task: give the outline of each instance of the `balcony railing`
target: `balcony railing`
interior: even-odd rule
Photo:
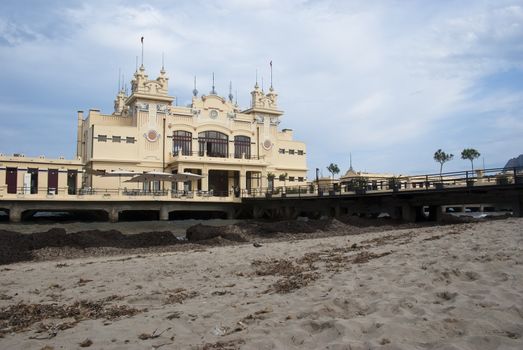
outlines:
[[[173,152],[173,157],[202,157],[219,158],[236,159],[259,160],[264,159],[264,156],[260,156],[256,155],[242,153],[242,154],[233,153],[211,152],[203,152],[199,151],[193,152],[185,152],[181,150]]]

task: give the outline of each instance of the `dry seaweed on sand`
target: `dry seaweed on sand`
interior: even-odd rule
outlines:
[[[205,350],[236,350],[240,349],[240,346],[246,342],[242,339],[234,339],[236,340],[223,341],[219,341],[215,343],[208,343],[204,344],[201,348],[198,349]]]
[[[375,259],[391,254],[392,252],[390,251],[376,254],[376,253],[365,251],[358,253],[358,254],[352,261],[353,263],[358,264],[366,263],[373,259]]]
[[[11,305],[0,309],[0,334],[10,332],[18,332],[26,330],[31,325],[47,319],[73,319],[74,321],[61,324],[66,328],[70,328],[82,320],[103,318],[109,320],[127,316],[133,316],[146,310],[141,310],[123,305],[107,305],[107,301],[103,300],[93,301],[81,300],[69,305],[45,304],[26,304],[22,302],[17,304]]]
[[[251,263],[256,269],[254,273],[257,276],[266,276],[273,275],[288,276],[303,272],[305,270],[303,267],[296,264],[290,260],[286,259],[272,259],[270,260],[255,260]]]
[[[199,295],[198,292],[192,291],[188,291],[183,288],[176,288],[178,289],[171,290],[168,295],[165,301],[165,304],[179,304],[183,303],[186,299],[191,299]]]
[[[295,275],[287,276],[279,280],[272,285],[268,291],[272,291],[277,293],[284,294],[289,293],[295,290],[305,287],[320,277],[319,273],[312,272],[304,273],[306,272],[301,272]]]

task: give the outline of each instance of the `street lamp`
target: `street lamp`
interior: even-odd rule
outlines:
[[[318,196],[320,195],[319,180],[319,168],[316,168],[316,180],[317,186]]]

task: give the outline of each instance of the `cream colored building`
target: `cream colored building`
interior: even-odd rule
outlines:
[[[19,194],[34,195],[106,193],[119,196],[134,194],[159,194],[171,198],[181,192],[203,197],[234,197],[239,191],[251,192],[272,186],[283,186],[279,174],[287,174],[286,186],[306,185],[307,181],[306,147],[304,143],[293,140],[293,133],[291,129],[277,130],[284,111],[278,110],[278,96],[272,87],[267,94],[256,84],[251,94],[250,108],[242,109],[233,100],[232,93],[226,99],[218,95],[213,87],[209,95],[199,95],[195,87],[191,104],[185,107],[174,105],[175,98],[169,95],[169,79],[163,67],[156,79],[150,80],[143,65],[135,72],[128,97],[123,89],[119,91],[114,102],[114,111],[109,115],[92,108],[85,116],[82,111],[78,111],[77,146],[77,160],[72,160],[0,156],[0,196]],[[151,181],[140,183],[125,182],[129,177],[104,177],[99,174],[116,170],[140,173],[154,171],[172,173],[188,172],[203,175],[201,180],[178,183]],[[268,174],[276,175],[273,180]]]

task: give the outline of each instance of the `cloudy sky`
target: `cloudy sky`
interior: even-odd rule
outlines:
[[[76,111],[97,108],[110,114],[118,83],[118,69],[129,80],[135,68],[135,57],[140,54],[140,37],[145,36],[145,66],[151,78],[160,71],[162,51],[170,80],[170,94],[176,96],[179,105],[190,102],[193,78],[196,74],[200,92],[207,94],[211,87],[211,75],[215,71],[217,92],[225,97],[231,80],[241,106],[247,108],[257,69],[267,88],[269,77],[269,60],[274,64],[274,85],[280,97],[280,106],[285,112],[281,127],[294,129],[295,138],[307,142],[310,175],[317,166],[327,175],[325,168],[330,162],[338,163],[343,173],[347,168],[351,151],[356,170],[380,172],[419,173],[439,171],[431,156],[438,147],[457,156],[444,170],[460,170],[470,166],[458,156],[463,148],[473,147],[480,151],[487,167],[503,166],[508,159],[523,153],[523,0],[422,0],[356,1],[289,0],[153,1],[35,1],[3,0],[0,17],[0,153],[74,157],[76,139]]]

